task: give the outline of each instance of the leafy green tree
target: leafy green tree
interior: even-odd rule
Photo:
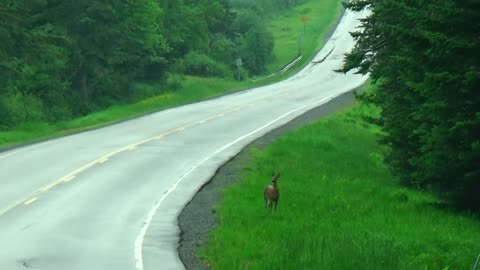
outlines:
[[[0,127],[7,128],[28,121],[51,121],[60,120],[71,115],[70,110],[65,105],[65,94],[68,90],[68,80],[66,80],[64,71],[68,56],[63,47],[64,44],[68,43],[68,39],[63,32],[56,29],[50,24],[45,22],[38,22],[33,14],[37,6],[36,2],[15,1],[9,0],[0,4],[0,36],[3,42],[0,46],[0,72],[2,76],[0,83]]]
[[[75,107],[77,113],[85,113],[97,108],[105,107],[116,101],[128,100],[131,95],[130,82],[144,76],[147,68],[162,66],[163,54],[169,49],[162,35],[163,27],[161,23],[162,12],[158,4],[152,0],[134,1],[130,0],[116,1],[103,0],[91,1],[54,1],[48,1],[43,9],[39,10],[38,17],[56,26],[64,27],[71,41],[68,47],[70,54],[67,71],[72,82],[73,94],[76,100]],[[163,72],[160,68],[159,73]]]
[[[233,28],[237,35],[236,39],[234,40],[236,48],[236,55],[242,59],[244,63],[244,68],[252,75],[257,75],[263,73],[266,68],[266,64],[271,60],[274,42],[272,33],[267,30],[264,20],[261,18],[255,10],[241,9],[237,11],[237,15],[233,24]]]
[[[242,54],[243,56],[245,68],[253,74],[260,74],[264,72],[268,62],[272,57],[272,52],[274,44],[273,39],[273,35],[269,32],[262,26],[258,26],[251,29],[246,33],[245,38],[246,45]]]
[[[80,116],[116,103],[127,102],[153,94],[150,90],[143,93],[140,87],[132,87],[133,83],[140,81],[168,81],[167,71],[181,71],[192,75],[230,77],[236,69],[235,59],[241,57],[245,64],[242,70],[242,78],[248,73],[252,75],[262,73],[271,56],[273,40],[265,25],[265,18],[284,7],[283,3],[294,4],[301,1],[268,0],[246,1],[228,0],[99,0],[85,1],[60,0],[5,0],[0,3],[0,82],[0,130],[8,129],[26,122],[54,122]]]

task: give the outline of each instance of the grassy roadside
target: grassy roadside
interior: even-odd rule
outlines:
[[[269,65],[269,69],[274,70],[285,65],[293,59],[297,52],[296,45],[298,32],[301,25],[300,18],[302,14],[309,17],[308,25],[313,25],[307,29],[304,40],[305,46],[303,50],[305,58],[287,73],[269,78],[259,78],[241,82],[218,78],[203,78],[187,76],[182,78],[179,89],[175,90],[166,90],[164,95],[154,97],[132,104],[113,106],[105,110],[93,113],[81,118],[54,124],[40,123],[31,123],[20,126],[7,132],[0,132],[0,150],[8,147],[39,140],[61,136],[104,126],[143,115],[163,109],[186,104],[222,95],[228,92],[269,84],[283,79],[291,75],[305,65],[308,61],[323,44],[323,39],[326,33],[332,29],[341,9],[341,0],[311,0],[289,12],[285,12],[273,18],[270,25],[275,37],[275,61]],[[159,87],[155,85],[139,85],[136,87]],[[290,27],[280,27],[283,25],[293,25]],[[295,47],[290,46],[294,41]]]
[[[275,44],[274,49],[275,61],[269,64],[267,68],[272,73],[279,70],[298,56],[298,40],[300,37],[300,48],[303,58],[297,66],[293,70],[294,72],[309,61],[314,55],[324,44],[324,38],[337,22],[337,18],[340,16],[342,9],[340,2],[336,0],[324,0],[322,1],[311,1],[306,4],[300,5],[288,12],[282,12],[275,17],[270,24],[269,28],[274,35]],[[308,19],[305,29],[302,20],[302,16]]]
[[[358,106],[350,110],[327,118],[319,122],[287,135],[263,151],[254,151],[252,160],[243,173],[242,182],[229,187],[223,192],[224,202],[216,208],[219,225],[212,233],[201,255],[214,269],[426,269],[471,269],[479,252],[480,234],[480,224],[477,217],[454,213],[439,209],[433,196],[397,186],[381,161],[382,149],[375,143],[375,134],[380,131],[362,120],[362,116],[374,114],[374,109]],[[270,183],[270,176],[273,170],[281,170],[279,182],[281,196],[278,213],[269,213],[263,207],[263,186]]]
[[[248,82],[238,82],[217,78],[205,78],[188,76],[184,76],[179,90],[173,91],[168,91],[164,95],[156,96],[131,104],[113,106],[105,110],[92,113],[86,116],[79,118],[54,124],[42,123],[29,123],[7,132],[0,132],[0,149],[22,143],[27,143],[36,140],[66,135],[81,131],[102,127],[110,124],[130,119],[167,108],[186,104],[208,98],[220,95],[232,89],[245,87],[252,83]],[[153,85],[141,85],[140,87],[156,87]]]

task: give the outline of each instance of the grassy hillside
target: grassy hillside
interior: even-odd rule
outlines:
[[[212,232],[202,256],[214,269],[433,269],[471,269],[480,249],[480,224],[477,217],[457,214],[441,209],[432,195],[398,187],[381,161],[382,150],[375,141],[376,128],[362,120],[362,116],[375,114],[374,110],[364,107],[356,107],[351,110],[328,118],[284,137],[264,150],[252,152],[253,159],[245,170],[241,182],[226,189],[223,194],[225,200],[216,210],[220,225]],[[273,170],[280,171],[279,185],[281,192],[278,213],[268,212],[263,205],[263,187],[270,183],[270,176]]]
[[[300,37],[300,50],[304,57],[299,66],[303,63],[307,63],[314,55],[323,45],[325,36],[333,27],[340,15],[342,8],[340,1],[334,0],[318,0],[308,2],[295,8],[293,11],[283,12],[277,15],[271,22],[269,28],[273,32],[275,41],[274,50],[275,60],[268,65],[269,72],[273,73],[279,70],[298,56],[299,47],[298,40]],[[304,26],[301,18],[305,16],[308,20]]]
[[[147,99],[134,104],[125,104],[113,106],[105,110],[93,113],[80,118],[55,124],[41,123],[28,123],[6,132],[0,132],[0,149],[6,147],[22,143],[68,134],[75,132],[103,126],[113,123],[170,107],[181,105],[221,95],[227,92],[259,86],[278,81],[292,74],[308,61],[323,44],[323,39],[326,33],[332,29],[340,14],[341,6],[341,0],[311,0],[306,3],[297,7],[293,10],[286,11],[272,18],[270,22],[270,27],[273,31],[275,39],[275,57],[269,68],[272,72],[284,66],[295,58],[297,51],[296,47],[297,35],[303,31],[301,17],[306,15],[310,19],[304,39],[303,53],[307,57],[289,72],[279,76],[268,78],[257,78],[242,82],[219,78],[205,78],[175,75],[170,78],[170,88],[165,90],[165,94]],[[158,92],[152,90],[162,86],[154,84],[137,84],[140,92]]]

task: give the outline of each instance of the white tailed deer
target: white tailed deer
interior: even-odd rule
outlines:
[[[280,194],[278,187],[278,179],[280,176],[280,174],[275,175],[275,173],[272,173],[272,181],[273,185],[266,186],[264,189],[265,208],[272,208],[272,207],[274,203],[274,208],[276,212],[277,209],[277,205],[279,200]]]

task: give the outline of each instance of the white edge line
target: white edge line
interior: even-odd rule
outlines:
[[[238,142],[260,131],[291,114],[310,106],[315,107],[321,104],[329,101],[335,97],[331,96],[329,97],[323,98],[315,102],[295,109],[290,111],[271,121],[257,129],[254,130],[247,134],[242,136],[235,140],[222,147],[216,151],[211,155],[200,162],[191,168],[172,185],[160,198],[154,205],[148,214],[145,220],[135,241],[135,254],[136,270],[144,270],[143,257],[143,244],[146,233],[152,221],[153,217],[163,201],[179,184],[182,180],[186,178],[190,173],[203,164],[219,153]]]
[[[67,183],[73,179],[77,174],[82,172],[98,164],[104,163],[111,157],[125,151],[130,151],[135,150],[138,146],[155,139],[161,139],[170,134],[179,131],[175,129],[152,138],[147,139],[127,146],[116,151],[110,153],[87,164],[64,176],[53,182],[49,183],[28,195],[24,198],[13,202],[2,208],[0,208],[0,217],[12,209],[20,205],[27,200],[51,189],[62,183]],[[4,155],[0,155],[0,159],[28,150],[29,150],[54,142],[53,141],[48,141],[31,146],[27,146],[16,151],[10,152]],[[197,123],[193,123],[188,125],[181,127],[181,130],[185,130],[187,128],[196,124]],[[213,119],[217,117],[211,117],[203,120],[206,121]]]

